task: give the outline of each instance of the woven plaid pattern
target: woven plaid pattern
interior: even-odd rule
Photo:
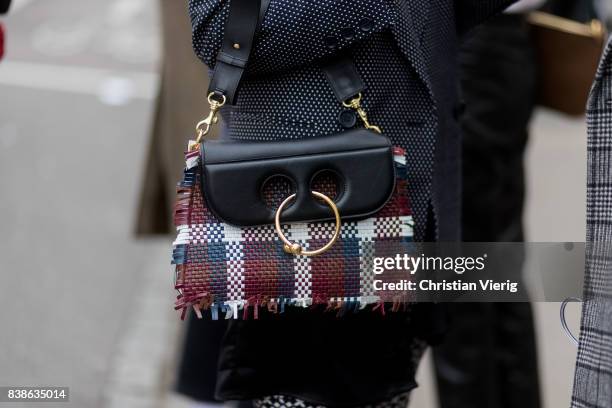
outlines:
[[[236,227],[222,222],[207,208],[201,189],[198,151],[187,151],[183,181],[178,184],[174,218],[178,234],[173,246],[172,262],[175,266],[175,288],[179,291],[176,306],[184,318],[190,307],[201,318],[201,311],[212,307],[213,319],[221,313],[238,319],[240,312],[245,319],[252,314],[256,317],[260,306],[273,311],[283,310],[286,305],[301,305],[326,304],[335,308],[359,308],[371,303],[398,300],[383,293],[376,293],[371,285],[374,279],[372,267],[374,257],[389,256],[406,252],[413,238],[413,222],[408,193],[405,152],[397,147],[394,152],[396,171],[396,188],[389,202],[373,217],[363,220],[343,221],[340,237],[334,246],[324,254],[316,257],[296,256],[285,253],[273,225],[250,227]],[[331,239],[335,226],[333,222],[295,223],[282,226],[288,239],[299,244],[305,249],[322,247]],[[279,194],[289,194],[290,184],[279,183],[269,188],[264,186],[263,198],[268,204],[278,202]],[[331,175],[321,175],[316,186],[333,197],[337,188]]]
[[[576,366],[572,402],[572,408],[612,408],[612,301],[610,297],[612,293],[612,42],[610,42],[598,71],[594,87],[591,92],[588,108],[588,173],[587,196],[587,249],[584,297],[581,325],[580,341]]]

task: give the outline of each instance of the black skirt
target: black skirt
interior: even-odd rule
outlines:
[[[276,394],[293,396],[309,402],[334,407],[364,405],[389,400],[416,387],[414,378],[418,363],[427,343],[440,338],[444,330],[444,319],[440,308],[431,304],[420,304],[410,313],[399,312],[382,315],[378,312],[367,309],[338,318],[335,313],[290,307],[283,315],[262,314],[257,321],[231,321],[222,343],[217,382],[216,396],[222,400],[249,400]]]

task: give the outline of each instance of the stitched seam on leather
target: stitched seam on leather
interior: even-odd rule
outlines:
[[[306,154],[293,155],[281,156],[272,156],[251,158],[246,160],[242,159],[231,160],[225,161],[208,161],[204,160],[203,163],[205,166],[212,165],[217,165],[235,163],[241,163],[261,161],[275,159],[291,158],[300,157],[308,157],[315,156],[336,154],[337,153],[370,151],[383,150],[387,150],[392,146],[388,145],[390,146],[379,147],[363,148],[359,149],[347,150],[324,152],[326,151],[321,152]]]
[[[231,120],[234,122],[251,123],[260,123],[272,125],[279,125],[286,128],[317,129],[317,127],[314,121],[305,120],[272,115],[260,112],[232,112]]]
[[[211,212],[221,220],[231,225],[240,226],[249,226],[266,225],[270,223],[258,224],[241,224],[220,215],[214,202],[212,199],[212,193],[209,189],[209,184],[205,181],[208,179],[207,174],[208,173],[207,168],[208,166],[205,162],[202,166],[201,182],[203,198],[207,203]],[[349,219],[363,219],[371,216],[384,208],[392,197],[397,184],[397,171],[393,157],[393,151],[391,151],[392,175],[393,182],[390,191],[382,204],[377,208],[364,213],[345,215],[342,218]],[[325,222],[330,220],[333,218],[320,218],[322,219],[303,220],[299,222]],[[351,152],[382,149],[382,148],[370,149],[358,149]],[[231,162],[221,162],[219,163],[214,163],[211,165],[218,165]],[[303,155],[298,157],[305,157],[314,155],[313,153],[309,155]],[[390,141],[388,141],[389,145],[386,149],[392,148]],[[203,145],[202,150],[205,148]]]

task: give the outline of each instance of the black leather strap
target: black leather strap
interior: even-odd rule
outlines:
[[[229,16],[226,25],[222,47],[217,57],[215,68],[209,86],[209,93],[224,94],[229,104],[234,104],[238,88],[251,52],[261,10],[261,0],[231,0]]]
[[[258,25],[262,22],[271,0],[231,0],[229,16],[226,25],[222,48],[217,56],[216,65],[210,83],[208,92],[226,96],[227,104],[234,105],[238,89],[252,50],[255,35]],[[357,71],[353,60],[348,54],[332,59],[324,65],[323,69],[338,100],[343,102],[354,97],[364,90],[365,86]]]
[[[356,96],[366,88],[357,70],[353,60],[349,55],[344,55],[326,64],[323,69],[337,98],[341,103]]]

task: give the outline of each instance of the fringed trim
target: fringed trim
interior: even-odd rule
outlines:
[[[200,153],[199,149],[195,150],[189,150],[185,153],[186,165],[186,170],[190,170],[198,166],[200,162]]]
[[[365,298],[360,297],[328,299],[324,300],[320,297],[317,301],[303,298],[297,299],[264,297],[260,296],[252,297],[246,300],[228,301],[223,302],[215,301],[214,296],[207,293],[202,293],[189,297],[179,294],[175,303],[175,310],[181,310],[181,320],[185,319],[189,310],[192,308],[198,319],[203,319],[203,311],[210,311],[212,320],[227,319],[258,320],[262,309],[273,314],[281,314],[285,312],[287,306],[298,307],[312,307],[326,305],[325,312],[335,312],[338,319],[350,313],[357,313],[369,305],[374,305],[370,311],[380,313],[383,317],[389,312],[395,313],[408,310],[410,303],[406,297],[398,296],[391,302],[386,302],[379,298],[373,296]]]
[[[183,173],[183,179],[177,184],[177,196],[174,207],[174,225],[178,227],[189,224],[195,189],[197,181],[197,176],[198,166],[200,162],[200,154],[199,149],[193,150],[192,147],[194,142],[189,142],[188,150],[185,153],[185,158],[186,164]]]
[[[405,150],[399,147],[394,147],[393,152],[393,156],[395,165],[396,173],[396,178],[403,181],[406,181],[408,177],[407,170],[407,162]]]
[[[177,186],[177,198],[175,202],[174,209],[174,226],[180,226],[189,224],[191,213],[192,202],[194,197],[193,195],[195,190],[193,187],[183,186]]]
[[[393,149],[393,156],[395,163],[405,166],[407,165],[406,153],[404,149],[400,147],[396,146]]]
[[[204,305],[200,305],[200,299],[186,299],[182,292],[184,285],[184,266],[187,261],[187,252],[189,241],[189,226],[191,219],[191,211],[197,179],[197,166],[199,163],[199,150],[192,149],[193,142],[190,142],[187,151],[185,152],[186,166],[183,172],[183,179],[177,184],[177,196],[174,207],[173,219],[178,232],[177,236],[173,244],[173,250],[171,264],[175,265],[174,286],[179,293],[175,307],[176,310],[182,309],[181,319],[185,319],[188,307],[192,306],[197,315],[201,318],[201,311]]]

